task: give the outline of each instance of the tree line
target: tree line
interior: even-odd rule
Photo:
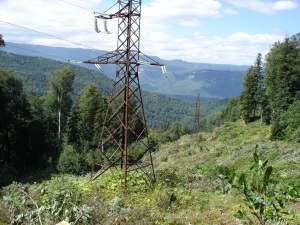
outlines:
[[[12,70],[0,68],[0,172],[0,186],[8,183],[27,173],[48,168],[53,168],[62,173],[67,173],[80,174],[90,171],[97,156],[97,149],[100,135],[106,114],[111,112],[107,112],[108,105],[106,97],[100,92],[95,84],[91,83],[85,86],[78,94],[73,102],[72,94],[75,75],[75,71],[69,66],[65,66],[59,69],[52,70],[48,79],[49,89],[45,95],[39,95],[32,90],[24,88],[21,78],[16,76]],[[155,130],[151,130],[150,140],[150,144],[153,151],[157,149],[159,143],[178,140],[182,135],[190,133],[189,127],[178,122],[168,125],[164,125],[159,129]],[[132,128],[138,132],[142,125],[136,120]],[[109,126],[119,126],[115,121],[111,121]],[[138,154],[139,148],[133,150]],[[132,138],[128,141],[135,142]],[[134,101],[129,104],[136,104]]]
[[[58,168],[63,172],[84,172],[81,169],[89,166],[87,155],[97,146],[98,137],[106,109],[106,99],[97,88],[95,84],[90,84],[85,87],[77,97],[72,110],[73,105],[71,96],[75,74],[71,67],[67,66],[60,69],[51,71],[51,75],[48,80],[50,88],[45,96],[40,96],[33,92],[24,90],[21,79],[14,75],[12,71],[0,68],[0,166],[0,172],[1,176],[0,185],[5,183],[5,179],[14,179],[31,171],[61,164]],[[72,161],[70,157],[66,162],[66,153],[70,156],[81,156]],[[77,171],[64,171],[68,168]]]
[[[220,113],[215,114],[207,118],[203,121],[208,127],[212,124],[219,125],[227,121],[235,121],[241,118],[247,123],[260,119],[259,120],[263,123],[271,125],[271,139],[276,140],[287,140],[300,141],[300,126],[299,128],[300,117],[300,32],[291,37],[287,37],[282,41],[274,43],[265,58],[264,63],[261,53],[258,54],[253,66],[248,69],[243,81],[243,90],[239,97],[229,99],[225,110]]]

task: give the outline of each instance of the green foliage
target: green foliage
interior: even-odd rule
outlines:
[[[275,121],[273,119],[272,134],[271,138],[274,140],[286,140],[296,142],[300,142],[300,135],[299,137],[300,132],[299,125],[300,117],[299,113],[300,107],[300,100],[298,100],[291,104],[286,112],[282,112]]]
[[[76,225],[103,224],[123,223],[132,225],[149,224],[202,224],[209,225],[216,224],[237,225],[243,222],[233,217],[237,210],[246,211],[248,215],[254,222],[255,218],[245,204],[241,210],[243,186],[241,186],[242,193],[232,187],[238,183],[233,174],[235,173],[239,175],[244,172],[249,183],[257,184],[254,169],[249,174],[246,170],[252,165],[253,145],[258,143],[263,154],[271,160],[274,166],[269,177],[268,190],[274,188],[276,197],[280,194],[279,190],[284,190],[290,195],[285,205],[287,210],[295,211],[295,214],[284,215],[284,219],[288,220],[289,224],[296,224],[299,219],[299,166],[299,143],[274,142],[267,139],[270,126],[260,126],[259,122],[246,124],[242,121],[225,124],[212,133],[202,133],[191,135],[185,135],[176,141],[161,145],[159,149],[152,153],[153,157],[156,175],[156,183],[149,186],[147,174],[137,171],[132,171],[127,174],[127,190],[124,192],[124,174],[120,171],[110,170],[101,175],[98,179],[91,181],[90,176],[52,175],[52,179],[46,174],[47,179],[38,181],[42,183],[33,183],[34,177],[30,179],[31,184],[10,185],[8,190],[3,187],[0,204],[0,220],[8,224],[12,222],[9,218],[15,218],[23,212],[26,217],[23,224],[39,223],[36,204],[40,210],[44,205],[47,210],[41,210],[40,215],[43,224],[55,224],[59,221],[69,218],[70,223],[74,224],[78,215],[87,215],[88,221],[78,220]],[[13,195],[17,203],[7,202],[8,198],[2,197]],[[223,141],[219,140],[229,133],[231,137]],[[22,196],[26,196],[26,204],[22,204]],[[268,167],[267,163],[263,170],[265,174]],[[9,206],[13,206],[14,211],[9,211]],[[275,180],[279,183],[275,187]],[[266,161],[261,160],[261,165]],[[39,178],[44,176],[40,173]],[[20,193],[19,189],[25,191]],[[256,184],[251,187],[258,187]],[[167,160],[159,160],[163,158]]]
[[[67,117],[70,112],[72,104],[72,100],[70,94],[73,90],[73,84],[75,76],[74,72],[70,66],[65,66],[63,68],[51,71],[51,77],[49,78],[49,82],[50,88],[46,98],[46,103],[47,101],[49,111],[48,114],[51,115],[49,119],[50,121],[56,118],[57,122],[57,149],[56,156],[58,156],[60,152],[61,144],[61,139],[63,130],[64,130],[67,119]]]
[[[288,195],[285,193],[275,189],[275,185],[274,181],[271,177],[273,171],[273,167],[268,165],[268,160],[262,161],[259,156],[256,148],[253,154],[254,162],[250,169],[250,176],[244,173],[240,176],[238,181],[240,190],[243,194],[245,198],[245,204],[248,208],[251,213],[255,218],[248,216],[246,211],[239,210],[237,216],[239,219],[248,221],[248,224],[259,224],[264,225],[269,223],[273,223],[286,224],[285,214],[286,216],[289,211],[285,208],[285,204],[288,199]]]
[[[41,130],[43,124],[38,120],[25,92],[23,91],[23,87],[21,79],[15,76],[12,71],[6,70],[0,68],[0,125],[0,162],[1,172],[5,168],[12,168],[16,171],[15,175],[23,175],[33,169],[44,166],[43,156],[45,156],[44,152],[41,151],[40,147],[45,146],[45,139]],[[0,186],[4,184],[0,181]]]
[[[239,98],[240,97],[235,97],[237,98],[230,98],[227,103],[226,106],[226,107],[222,112],[222,122],[226,122],[224,121],[230,122],[234,122],[240,119],[240,114],[238,106]]]
[[[300,100],[298,100],[289,106],[288,110],[284,113],[282,117],[283,129],[282,129],[284,133],[286,139],[291,141],[300,142],[300,126],[299,128],[300,120]]]
[[[83,158],[83,154],[78,153],[75,148],[71,145],[64,145],[63,148],[62,152],[60,155],[57,166],[58,171],[62,173],[75,174],[80,174],[86,171],[87,164],[84,157]]]
[[[266,74],[264,79],[266,86],[266,93],[269,100],[271,113],[271,121],[275,128],[272,131],[272,138],[283,138],[283,129],[281,121],[281,114],[288,109],[291,104],[300,97],[300,58],[299,56],[300,52],[295,41],[291,41],[289,38],[285,38],[284,42],[278,42],[274,44],[271,50],[268,54],[266,60]]]
[[[16,180],[18,180],[18,171],[11,165],[2,165],[1,163],[0,170],[0,187],[7,185]]]
[[[53,60],[51,60],[39,57],[33,57],[17,55],[0,51],[0,67],[7,69],[13,69],[14,73],[23,79],[25,89],[30,87],[37,92],[39,96],[46,95],[49,89],[48,78],[50,77],[51,71],[55,70],[60,69],[66,66],[70,66],[69,64]],[[105,76],[105,75],[96,71],[89,70],[81,67],[71,65],[72,68],[76,74],[74,81],[74,93],[77,95],[82,89],[84,87],[90,83],[96,83],[100,90],[107,95],[110,91],[113,81]]]
[[[190,133],[190,129],[185,125],[183,125],[178,122],[174,122],[169,126],[165,125],[156,130],[151,130],[150,136],[151,140],[154,140],[155,142],[156,143],[151,143],[155,146],[157,146],[157,145],[169,142],[172,142],[177,140],[182,136]]]
[[[258,84],[258,75],[255,71],[254,67],[250,67],[250,68],[244,78],[244,82],[243,83],[244,89],[240,97],[239,103],[241,110],[241,115],[244,120],[246,123],[250,122],[251,117],[255,117],[255,115],[257,107],[257,103],[255,97],[257,92]]]
[[[106,112],[107,105],[106,101],[98,90],[95,84],[88,84],[82,91],[78,96],[75,104],[74,109],[68,119],[66,135],[68,144],[75,144],[80,150],[81,148],[81,153],[86,153],[91,149],[95,149],[99,141],[99,137]]]
[[[265,94],[265,86],[263,82],[264,74],[262,62],[262,55],[259,53],[255,61],[254,66],[250,67],[246,74],[244,78],[243,86],[243,90],[240,96],[239,100],[239,104],[242,118],[247,123],[252,121],[256,119],[256,117],[260,112],[261,122],[268,122],[268,105],[267,100]]]
[[[25,89],[33,89],[39,96],[43,96],[47,94],[49,90],[48,79],[50,75],[51,71],[63,68],[63,67],[71,65],[65,63],[38,57],[32,57],[17,55],[0,51],[0,67],[8,69],[13,69],[15,74],[19,75],[22,78]],[[158,128],[165,124],[170,124],[176,121],[187,123],[190,126],[192,126],[192,119],[185,116],[194,113],[194,103],[187,102],[185,101],[159,94],[142,91],[143,101],[148,126],[152,128]],[[72,65],[71,67],[74,71],[76,75],[74,79],[74,92],[72,96],[73,101],[85,86],[94,83],[103,96],[109,96],[113,82],[114,81],[98,71],[91,70],[81,67]],[[228,99],[221,99],[214,101],[207,101],[201,102],[201,115],[204,116],[223,109]],[[51,126],[55,127],[57,126],[52,124]]]
[[[74,188],[70,188],[61,190],[52,192],[48,192],[47,187],[42,187],[37,185],[33,186],[24,185],[16,183],[14,183],[9,186],[5,187],[2,191],[4,206],[7,210],[9,214],[9,223],[14,225],[29,224],[27,225],[46,224],[54,224],[63,220],[72,222],[74,224],[88,224],[91,219],[92,208],[90,206],[81,203],[81,197]]]

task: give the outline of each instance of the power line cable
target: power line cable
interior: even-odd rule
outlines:
[[[105,13],[111,9],[119,3],[120,2],[117,2],[109,8],[103,13]]]
[[[70,62],[70,60],[65,58],[60,58],[62,57],[55,56],[40,52],[24,48],[17,46],[7,43],[6,44],[7,46],[11,46],[12,47],[17,48],[28,51],[44,55],[54,58],[64,60]]]
[[[95,48],[82,44],[75,42],[59,37],[49,34],[42,32],[32,29],[25,27],[15,24],[5,21],[4,21],[0,19],[0,23],[1,22],[14,26],[25,29],[31,31],[38,33],[54,38],[58,39],[74,44],[89,48],[89,49],[93,49],[98,51],[102,51],[100,50]]]
[[[97,11],[93,11],[84,7],[71,3],[63,0],[57,0],[63,2],[70,5],[75,6],[75,7],[80,8],[87,11],[95,13]],[[104,13],[105,13],[111,9],[119,3],[117,1],[114,5],[107,9]]]
[[[171,88],[173,92],[175,97],[178,98],[178,97],[175,92],[173,87],[172,86],[170,81],[168,77],[166,75],[166,77]]]
[[[143,72],[138,73],[144,78],[150,82],[156,84],[158,84],[158,82],[150,80],[150,79],[144,76]]]
[[[80,8],[87,11],[92,12],[94,13],[95,12],[91,10],[80,6],[74,4],[63,0],[58,0],[60,1],[70,5],[74,6],[78,8]]]

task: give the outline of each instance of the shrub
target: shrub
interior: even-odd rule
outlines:
[[[17,173],[16,169],[14,167],[10,166],[0,166],[0,187],[7,185],[13,182],[14,181],[18,180]]]
[[[83,160],[82,156],[76,151],[72,145],[67,145],[63,147],[63,150],[59,158],[57,168],[60,173],[79,174],[82,172],[82,168]]]
[[[0,215],[0,221],[4,220],[14,225],[19,225],[54,224],[62,220],[69,221],[73,224],[90,224],[93,208],[87,204],[83,204],[81,200],[83,196],[74,188],[70,187],[63,190],[59,187],[56,191],[52,186],[42,185],[43,187],[35,185],[33,186],[25,185],[17,183],[14,183],[2,189],[3,201],[2,205],[4,209],[0,210],[0,212],[5,212],[6,216]]]
[[[250,176],[244,173],[240,176],[239,181],[239,189],[243,194],[245,198],[244,201],[246,206],[254,217],[248,216],[246,211],[239,210],[236,216],[240,219],[248,222],[248,224],[258,224],[265,225],[271,223],[282,224],[286,224],[285,215],[289,214],[285,208],[284,204],[288,199],[287,194],[275,189],[275,184],[271,178],[273,167],[271,166],[267,166],[269,160],[262,161],[257,153],[257,148],[253,155],[254,160],[254,164],[250,169]]]

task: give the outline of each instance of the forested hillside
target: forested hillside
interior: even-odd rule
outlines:
[[[193,102],[199,92],[202,100],[213,100],[231,97],[239,95],[242,89],[242,81],[246,71],[250,66],[245,66],[221,64],[197,63],[182,61],[184,60],[164,60],[154,56],[153,59],[166,65],[167,71],[167,77],[163,75],[159,67],[148,66],[144,65],[140,67],[141,74],[140,79],[141,85],[145,91],[156,92],[169,95],[169,96]],[[2,50],[5,51],[21,55],[37,56],[49,58],[55,60],[67,62],[67,60],[75,60],[82,61],[94,58],[100,55],[104,54],[104,52],[95,50],[74,48],[67,48],[11,43],[7,43],[6,47]],[[103,65],[101,68],[105,75],[112,79],[115,79],[115,65]],[[98,70],[94,65],[84,63],[80,63],[79,66],[94,70]]]
[[[90,70],[72,65],[43,58],[16,55],[4,52],[0,52],[1,113],[0,114],[1,174],[8,174],[7,178],[1,178],[0,183],[4,184],[31,171],[51,167],[56,164],[59,158],[78,153],[78,164],[76,169],[66,170],[77,173],[89,170],[92,162],[92,155],[97,146],[107,106],[108,96],[113,84],[113,81],[97,71]],[[150,128],[157,128],[163,126],[163,130],[175,130],[179,132],[177,136],[165,135],[165,140],[172,141],[189,132],[194,118],[195,104],[153,93],[143,92],[144,103],[147,122]],[[218,102],[203,102],[201,109],[202,116],[222,109],[226,103],[226,99]],[[65,167],[61,166],[61,171],[66,171]],[[175,126],[171,124],[176,122]]]
[[[21,77],[24,84],[24,88],[30,88],[34,90],[39,95],[45,95],[49,89],[48,79],[52,70],[60,68],[69,64],[43,58],[39,57],[32,57],[17,55],[0,51],[0,67],[3,68],[12,70],[15,75]],[[77,75],[74,81],[74,95],[78,94],[86,85],[93,82],[99,87],[99,91],[106,95],[108,95],[110,91],[113,81],[105,76],[103,73],[85,69],[81,67],[76,66],[72,66],[72,67]]]
[[[286,37],[283,41],[274,43],[266,57],[264,64],[262,56],[260,52],[252,65],[248,70],[245,76],[243,84],[243,90],[240,96],[230,99],[223,114],[226,120],[230,121],[234,121],[242,117],[246,124],[260,118],[261,123],[271,124],[271,138],[275,140],[281,140],[300,141],[300,128],[299,124],[300,118],[300,56],[300,35],[299,33],[290,37]]]
[[[88,84],[93,83],[97,86],[99,91],[105,96],[109,96],[113,83],[113,81],[99,71],[91,70],[82,67],[38,57],[32,57],[17,55],[0,51],[0,67],[13,70],[14,74],[21,77],[25,89],[34,91],[39,95],[45,95],[49,89],[48,79],[52,70],[60,68],[66,65],[69,65],[73,68],[76,75],[74,81],[74,90],[72,94],[74,100],[83,88]],[[194,114],[194,104],[179,100],[173,97],[167,97],[159,93],[152,93],[143,91],[143,95],[147,120],[150,127],[158,127],[165,124],[171,124],[172,122],[179,121],[184,122],[191,126],[191,118],[186,115]],[[223,99],[219,101],[204,102],[202,103],[201,112],[202,116],[204,116],[223,109],[226,103]],[[192,100],[196,102],[196,93]]]

